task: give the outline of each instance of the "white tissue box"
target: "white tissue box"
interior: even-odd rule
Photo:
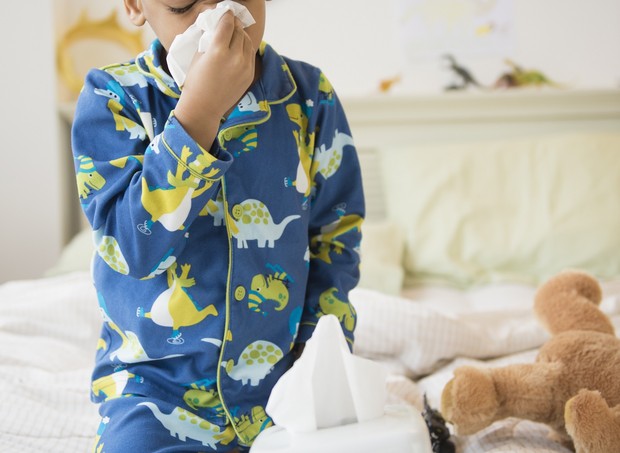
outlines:
[[[276,426],[267,429],[258,436],[249,453],[341,453],[345,452],[366,453],[432,453],[428,429],[420,413],[413,407],[399,405],[397,406],[387,406],[383,416],[367,421],[302,433],[290,433],[283,428]]]

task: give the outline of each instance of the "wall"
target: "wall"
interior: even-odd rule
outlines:
[[[399,29],[398,5],[408,0],[273,0],[267,3],[267,29],[265,37],[281,54],[311,62],[323,68],[341,96],[348,97],[377,93],[380,80],[401,76],[402,81],[394,87],[394,93],[433,94],[441,92],[450,80],[451,74],[440,59],[422,60],[410,60]],[[620,41],[620,0],[598,0],[594,2],[579,0],[553,0],[535,1],[513,0],[514,26],[514,46],[508,55],[488,57],[466,57],[461,61],[484,85],[492,84],[500,74],[508,69],[503,60],[508,56],[525,67],[538,69],[559,82],[575,89],[620,88],[620,62],[617,45]],[[61,33],[78,19],[80,12],[85,11],[93,18],[104,18],[113,7],[118,8],[121,24],[133,29],[124,16],[121,0],[98,2],[83,0],[54,0],[58,10],[63,12],[58,18],[57,33]],[[495,0],[431,0],[436,3],[451,4],[462,2],[490,3]],[[108,62],[110,57],[99,52],[102,64]],[[152,35],[145,26],[145,40],[151,39]]]
[[[281,53],[310,61],[322,67],[341,96],[357,96],[377,92],[380,80],[402,75],[402,82],[395,86],[395,93],[439,93],[451,78],[440,60],[420,61],[408,61],[398,28],[397,5],[404,0],[272,0],[268,5],[267,38]],[[620,41],[620,0],[598,0],[590,3],[579,0],[550,0],[538,1],[514,0],[514,23],[515,37],[512,58],[525,67],[542,70],[553,79],[579,89],[602,88],[620,88],[620,59],[617,54]],[[462,62],[485,84],[491,84],[506,68],[502,57],[484,58],[468,58]],[[432,0],[447,3],[451,0]]]
[[[57,155],[57,131],[58,121],[55,110],[55,78],[52,33],[52,1],[38,0],[34,2],[14,2],[4,5],[0,20],[0,40],[3,44],[3,69],[0,73],[0,83],[3,87],[3,107],[1,111],[2,162],[0,166],[0,189],[1,197],[0,248],[2,255],[0,262],[0,283],[11,279],[37,276],[57,258],[61,244],[61,237],[59,221],[60,204],[59,185],[59,169]]]

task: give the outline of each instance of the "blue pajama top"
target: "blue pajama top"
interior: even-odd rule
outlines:
[[[351,345],[357,316],[347,296],[358,280],[359,251],[364,204],[359,163],[343,109],[328,80],[318,68],[280,56],[268,44],[261,45],[262,73],[223,124],[210,151],[203,149],[191,138],[173,114],[181,90],[161,66],[162,45],[156,40],[149,49],[130,62],[90,71],[78,102],[72,136],[79,200],[92,227],[96,249],[92,269],[103,321],[92,385],[92,397],[97,403],[123,395],[146,395],[174,402],[209,421],[231,423],[239,439],[249,444],[268,423],[254,421],[263,411],[273,385],[293,363],[292,346],[307,341],[321,315],[336,314]],[[217,393],[219,403],[199,404]]]

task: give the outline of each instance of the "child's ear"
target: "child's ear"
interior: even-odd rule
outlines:
[[[141,26],[145,24],[146,20],[143,13],[141,0],[124,0],[124,4],[127,15],[132,23],[137,26]]]

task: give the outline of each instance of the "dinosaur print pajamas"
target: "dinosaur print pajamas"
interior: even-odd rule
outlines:
[[[91,267],[103,321],[92,382],[92,400],[99,403],[102,418],[94,451],[170,451],[224,451],[247,448],[261,431],[273,423],[264,409],[273,385],[294,361],[293,346],[307,342],[320,316],[333,313],[339,318],[348,341],[352,344],[356,315],[347,295],[359,279],[359,251],[364,205],[359,164],[346,118],[330,83],[318,68],[280,56],[264,42],[260,49],[264,71],[222,125],[211,150],[201,149],[172,114],[181,92],[160,64],[161,45],[156,39],[149,49],[130,62],[90,71],[78,102],[72,137],[79,199],[92,228],[96,250]]]

